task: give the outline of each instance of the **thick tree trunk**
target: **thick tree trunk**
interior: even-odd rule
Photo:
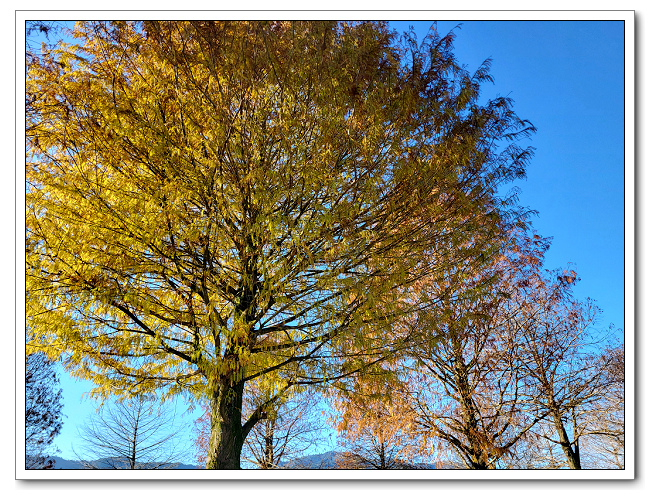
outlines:
[[[206,469],[241,469],[240,457],[245,437],[241,420],[244,382],[231,384],[224,380],[215,388],[210,406],[211,410],[211,431]]]
[[[244,441],[249,430],[259,419],[259,412],[242,426],[242,415],[243,395],[245,383],[237,378],[232,371],[231,374],[222,376],[217,382],[213,392],[210,404],[211,410],[211,430],[206,469],[241,469],[240,458]],[[240,366],[240,362],[238,352],[248,344],[250,337],[250,326],[254,312],[252,305],[255,295],[255,290],[246,285],[245,279],[236,301],[233,322],[234,340],[227,346],[224,356],[224,365],[234,370]],[[257,283],[257,273],[254,266],[256,260],[246,257],[243,266],[245,270],[244,276],[250,276],[250,283]],[[250,237],[246,239],[248,246],[252,245]]]

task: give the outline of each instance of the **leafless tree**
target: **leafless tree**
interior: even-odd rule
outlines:
[[[607,412],[604,405],[608,390],[612,384],[607,375],[612,360],[602,357],[603,349],[612,339],[611,332],[602,333],[595,326],[599,311],[591,301],[581,302],[572,297],[572,287],[578,279],[574,271],[551,274],[544,280],[531,284],[525,292],[526,307],[523,314],[519,315],[509,323],[513,330],[510,338],[517,339],[521,373],[526,380],[525,384],[532,392],[539,407],[548,412],[547,425],[539,427],[535,432],[541,437],[556,445],[565,456],[565,468],[582,469],[584,464],[582,447],[592,437],[600,433],[600,423]]]
[[[82,443],[81,453],[76,453],[85,468],[100,469],[165,469],[174,468],[179,462],[187,457],[186,439],[183,439],[183,428],[176,419],[175,411],[168,402],[163,404],[143,398],[137,398],[103,406],[78,430]]]
[[[243,461],[262,469],[268,469],[288,467],[297,459],[310,453],[314,453],[319,444],[323,444],[326,440],[324,432],[327,428],[320,404],[321,400],[318,393],[310,391],[302,394],[298,394],[293,398],[279,404],[266,413],[266,418],[261,421],[259,425],[253,428],[244,444],[242,456]]]
[[[616,345],[604,349],[597,361],[597,368],[602,371],[604,386],[601,391],[600,396],[588,409],[592,416],[586,434],[583,446],[582,458],[588,468],[604,468],[621,469],[625,467],[624,453],[625,449],[624,442],[625,433],[624,424],[624,345]]]

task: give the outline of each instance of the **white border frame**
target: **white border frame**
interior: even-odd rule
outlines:
[[[399,10],[199,10],[192,11],[174,10],[161,11],[145,10],[118,11],[108,10],[85,10],[17,10],[15,14],[16,44],[16,240],[16,399],[16,479],[169,480],[351,480],[559,480],[606,480],[635,478],[635,431],[634,409],[635,379],[634,353],[635,345],[635,124],[635,37],[634,10],[568,11],[524,10],[489,11]],[[24,409],[25,387],[18,382],[24,380],[24,352],[23,335],[25,312],[25,280],[22,274],[25,264],[24,244],[20,234],[24,234],[25,176],[23,155],[25,134],[21,132],[25,117],[23,103],[25,85],[23,69],[25,34],[21,28],[26,20],[171,19],[201,19],[205,18],[262,20],[275,19],[399,20],[556,20],[625,20],[625,223],[625,345],[626,355],[625,378],[625,393],[626,457],[624,470],[502,470],[480,471],[458,470],[376,471],[338,470],[289,470],[267,471],[261,470],[221,471],[199,470],[134,471],[94,470],[26,470],[19,467],[24,463],[25,445],[19,446],[19,436],[25,436]]]

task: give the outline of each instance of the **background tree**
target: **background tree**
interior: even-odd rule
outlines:
[[[534,129],[515,115],[507,97],[478,103],[480,84],[490,80],[488,62],[471,75],[457,64],[452,51],[453,33],[441,38],[434,29],[419,46],[410,34],[399,40],[384,23],[282,22],[211,22],[82,23],[73,31],[79,45],[61,45],[29,63],[26,95],[31,104],[27,117],[27,318],[36,335],[28,349],[61,358],[71,374],[94,381],[96,397],[159,392],[165,397],[180,395],[210,401],[211,425],[207,468],[239,468],[243,442],[273,401],[295,385],[311,385],[347,376],[401,348],[402,340],[384,336],[393,319],[413,309],[407,288],[419,278],[448,272],[449,264],[421,258],[433,245],[464,249],[455,253],[456,261],[474,260],[520,213],[497,193],[503,183],[521,176],[531,153],[514,142]],[[253,380],[270,396],[242,422],[243,392]]]
[[[27,469],[50,469],[54,464],[48,457],[48,450],[54,439],[60,432],[62,425],[62,392],[59,386],[59,381],[52,362],[42,354],[32,354],[26,356],[25,391],[26,461],[25,465]]]
[[[517,314],[508,321],[509,336],[515,344],[520,360],[520,371],[525,378],[525,383],[535,396],[536,404],[547,413],[549,426],[542,427],[542,436],[560,447],[570,469],[581,469],[581,439],[590,434],[590,428],[600,417],[593,409],[595,404],[603,398],[607,387],[606,366],[598,360],[600,353],[609,338],[594,328],[598,312],[592,301],[581,302],[574,299],[571,292],[578,278],[574,270],[564,270],[537,275],[521,283],[519,298],[522,302]]]
[[[281,400],[268,410],[263,420],[252,430],[244,444],[242,456],[244,461],[264,469],[284,467],[291,467],[296,460],[311,453],[315,453],[319,446],[327,445],[328,439],[327,432],[329,428],[326,423],[323,414],[322,397],[313,391],[291,395],[288,399]],[[259,398],[257,403],[253,403],[252,408],[258,407],[260,403]]]
[[[517,231],[505,238],[501,249],[484,259],[481,265],[463,269],[463,273],[450,273],[446,280],[423,280],[420,284],[421,292],[438,299],[433,305],[421,311],[407,327],[412,331],[412,341],[408,353],[412,360],[409,365],[409,402],[414,414],[415,427],[426,437],[425,443],[428,448],[435,447],[445,462],[473,469],[497,468],[523,443],[529,430],[545,416],[544,410],[537,408],[524,388],[524,374],[520,371],[518,354],[504,328],[519,306],[512,300],[524,282],[539,269],[549,242],[536,235],[529,236],[525,231]]]
[[[521,231],[504,240],[505,247],[463,273],[453,273],[446,279],[420,281],[423,293],[439,299],[413,317],[406,317],[411,323],[405,326],[411,330],[409,398],[414,412],[415,427],[429,437],[427,445],[452,451],[447,460],[459,460],[467,468],[524,467],[581,467],[580,446],[600,420],[597,408],[601,408],[608,384],[603,375],[607,370],[602,351],[606,339],[593,328],[597,311],[590,301],[583,303],[573,299],[571,289],[578,279],[574,271],[550,272],[543,270],[542,264],[548,241]]]
[[[79,430],[79,435],[82,445],[77,455],[86,469],[172,469],[188,456],[187,438],[183,433],[183,428],[175,420],[175,412],[169,404],[164,405],[139,397],[127,401],[104,405],[98,409],[98,413],[90,417]]]
[[[585,444],[582,453],[590,468],[603,467],[623,469],[625,465],[624,453],[625,447],[624,405],[624,388],[625,376],[624,345],[615,345],[605,347],[600,355],[598,365],[604,371],[605,379],[605,387],[601,397],[594,404],[591,410],[596,418],[592,418]]]
[[[424,461],[419,436],[412,420],[413,415],[410,411],[402,393],[403,387],[397,382],[387,383],[387,376],[379,377],[366,374],[356,380],[352,389],[343,397],[339,396],[334,402],[335,418],[341,451],[336,458],[336,467],[343,469],[414,469],[424,465],[418,462]]]

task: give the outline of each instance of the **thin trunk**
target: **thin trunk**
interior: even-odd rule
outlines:
[[[551,410],[555,427],[558,434],[560,445],[567,459],[568,464],[571,469],[581,469],[578,445],[576,441],[576,448],[574,451],[562,420],[560,411],[556,407]]]
[[[274,427],[275,423],[273,420],[269,420],[264,438],[265,439],[264,462],[262,465],[262,468],[267,469],[273,468],[274,464]]]
[[[130,469],[135,469],[136,459],[136,447],[138,431],[138,426],[141,408],[142,408],[142,404],[140,400],[138,403],[138,407],[135,422],[133,434],[132,439],[132,443],[131,456],[129,457],[130,465]]]
[[[485,445],[481,439],[482,434],[478,424],[478,411],[472,397],[468,370],[463,358],[463,353],[461,344],[455,336],[452,339],[452,345],[454,356],[454,375],[457,388],[463,423],[463,433],[469,444],[469,455],[471,468],[483,470],[488,469],[487,458],[487,452]]]

